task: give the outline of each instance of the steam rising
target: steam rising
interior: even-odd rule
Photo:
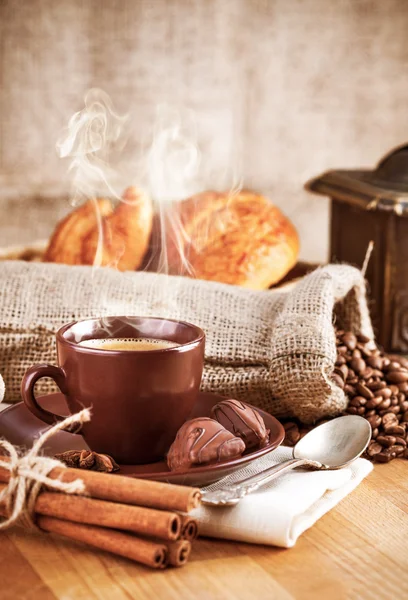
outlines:
[[[177,248],[180,258],[181,272],[192,272],[184,253],[184,243],[188,241],[178,213],[176,203],[202,190],[203,183],[200,177],[201,155],[198,145],[197,126],[194,115],[191,111],[186,111],[182,117],[181,112],[161,104],[157,109],[152,142],[147,155],[147,185],[154,201],[157,220],[158,245],[160,250],[155,270],[162,273],[168,273],[167,243],[171,241]]]
[[[184,199],[197,192],[200,185],[199,182],[201,155],[198,147],[196,123],[192,112],[188,111],[182,120],[181,113],[162,104],[157,110],[153,133],[153,140],[147,156],[147,169],[149,190],[157,206],[164,206],[176,201]]]
[[[118,197],[117,189],[118,169],[114,164],[116,156],[123,148],[126,142],[124,135],[124,126],[128,119],[128,115],[120,115],[115,111],[110,97],[102,90],[94,88],[87,92],[84,98],[85,105],[84,109],[74,114],[57,143],[57,150],[61,158],[71,157],[72,159],[69,169],[72,174],[72,182],[74,193],[74,202],[95,197],[99,193],[106,194],[107,192],[114,197]]]
[[[110,97],[101,89],[93,88],[87,92],[84,98],[84,108],[71,117],[57,144],[59,157],[71,159],[69,170],[73,185],[72,203],[76,205],[90,199],[94,204],[99,234],[94,266],[100,266],[102,261],[103,239],[102,219],[97,201],[97,197],[106,196],[125,203],[122,195],[125,188],[133,184],[144,189],[153,199],[156,214],[154,243],[156,254],[146,268],[162,273],[169,273],[167,246],[169,242],[179,250],[179,274],[193,274],[183,249],[196,241],[189,239],[183,227],[178,208],[179,202],[207,189],[219,188],[224,189],[230,187],[232,195],[240,186],[236,140],[224,135],[216,140],[212,140],[212,146],[204,158],[199,148],[199,127],[193,111],[180,111],[165,105],[158,106],[150,131],[149,139],[139,157],[136,151],[131,167],[123,161],[122,153],[127,141],[127,133],[130,129],[129,115],[122,115],[117,112]],[[163,277],[163,286],[151,313],[160,316],[172,315],[176,312],[178,288],[176,280],[169,283]],[[98,290],[98,306],[101,302],[101,290]],[[109,299],[105,298],[105,305],[109,310]]]
[[[116,198],[121,198],[117,192],[118,178],[118,169],[114,167],[115,157],[123,149],[125,142],[123,133],[125,124],[128,119],[128,115],[120,115],[115,111],[110,97],[103,91],[97,88],[92,88],[86,94],[84,98],[85,105],[84,109],[74,114],[57,143],[57,150],[61,158],[72,158],[69,169],[72,174],[72,185],[73,189],[72,204],[76,205],[87,200],[93,201],[98,229],[98,242],[94,262],[95,267],[101,264],[103,245],[103,236],[102,219],[97,201],[97,196],[107,194]]]

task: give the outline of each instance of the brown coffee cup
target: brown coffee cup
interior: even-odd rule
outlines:
[[[173,441],[179,428],[189,417],[198,394],[203,370],[205,335],[200,328],[187,322],[151,317],[118,317],[83,320],[66,325],[56,333],[58,361],[59,366],[45,364],[32,366],[25,374],[22,384],[22,396],[26,405],[33,414],[46,423],[52,424],[64,418],[40,407],[34,395],[34,384],[42,377],[52,377],[66,398],[69,409],[73,414],[86,407],[91,408],[91,421],[82,425],[81,434],[92,451],[111,455],[117,462],[125,464],[140,464],[152,462],[162,459]],[[154,350],[108,350],[78,345],[87,340],[113,338],[153,338],[175,342],[178,346]]]

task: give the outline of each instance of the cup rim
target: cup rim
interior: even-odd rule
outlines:
[[[74,348],[76,351],[87,354],[108,355],[131,355],[135,354],[140,355],[152,355],[176,352],[180,353],[191,347],[199,345],[205,338],[205,332],[199,326],[183,320],[161,317],[133,315],[107,315],[102,317],[93,317],[75,320],[59,328],[56,333],[56,339],[59,344]],[[186,326],[195,331],[197,335],[194,339],[188,342],[180,344],[174,347],[150,350],[107,350],[84,346],[81,346],[77,343],[66,339],[64,335],[70,328],[79,323],[90,321],[96,321],[104,319],[145,319],[178,323]]]

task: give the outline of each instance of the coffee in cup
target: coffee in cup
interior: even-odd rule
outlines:
[[[127,351],[143,351],[162,350],[176,347],[180,345],[176,342],[170,340],[151,338],[144,338],[115,338],[95,339],[85,340],[79,343],[80,346],[102,350]]]

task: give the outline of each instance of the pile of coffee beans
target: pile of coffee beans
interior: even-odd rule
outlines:
[[[366,458],[379,462],[388,462],[397,457],[408,458],[408,360],[402,357],[385,354],[364,336],[338,330],[336,335],[337,347],[337,358],[332,378],[336,385],[342,388],[350,401],[344,414],[361,415],[369,421],[372,429],[372,438],[365,454]],[[314,426],[305,426],[291,421],[284,424],[286,434],[284,444],[292,446]],[[325,419],[315,425],[329,420]]]

